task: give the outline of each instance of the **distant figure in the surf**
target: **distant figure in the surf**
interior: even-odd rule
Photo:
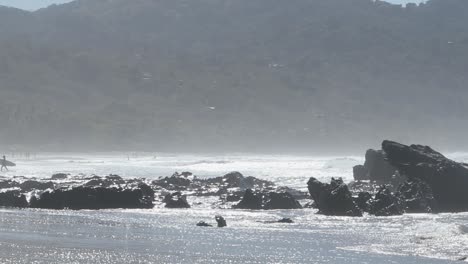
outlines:
[[[1,161],[1,166],[0,171],[3,171],[4,167],[6,171],[8,171],[6,157],[7,156],[3,155],[3,159]]]

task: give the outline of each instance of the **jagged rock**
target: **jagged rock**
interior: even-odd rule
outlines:
[[[196,226],[203,227],[212,227],[212,225],[207,223],[203,221],[201,221],[197,223]]]
[[[312,177],[308,180],[308,189],[310,194],[318,208],[320,213],[327,215],[350,216],[363,216],[361,211],[353,200],[351,193],[348,188],[346,184],[343,183],[342,179],[332,179],[330,184],[323,183]]]
[[[34,190],[42,190],[53,189],[54,187],[54,183],[49,181],[50,182],[43,182],[31,180],[29,180],[20,184],[19,186],[23,192],[28,192]]]
[[[215,219],[217,223],[217,226],[223,228],[221,227],[226,227],[227,225],[226,221],[223,217],[218,215],[219,216],[215,216]]]
[[[245,209],[258,210],[263,209],[267,210],[276,209],[301,209],[302,207],[298,201],[290,194],[286,192],[279,193],[273,192],[260,192],[254,193],[251,189],[247,189],[244,194],[242,200],[236,205],[232,208],[241,209]]]
[[[171,190],[180,191],[185,190],[191,185],[192,181],[185,176],[177,173],[176,173],[169,177],[165,177],[165,178],[153,181],[152,184],[166,189],[167,190]]]
[[[301,209],[302,207],[300,204],[290,193],[286,192],[278,193],[274,192],[270,192],[265,195],[264,196],[264,204],[263,209],[269,210],[274,209]]]
[[[5,189],[10,188],[19,187],[20,183],[15,181],[9,180],[3,180],[1,181],[0,182],[0,189]]]
[[[0,193],[0,206],[9,207],[16,207],[23,208],[28,207],[28,203],[24,194],[22,194],[17,190],[13,190],[15,191],[9,191]]]
[[[433,195],[432,190],[428,184],[419,179],[415,178],[404,183],[399,188],[400,197],[404,200],[405,204],[405,211],[409,213],[430,213],[434,211],[436,207],[436,202]]]
[[[105,188],[116,187],[116,188],[126,184],[126,181],[121,177],[117,175],[110,175],[103,178],[98,176],[91,177],[89,181],[84,184],[85,187],[100,187]]]
[[[260,194],[255,194],[251,189],[247,189],[244,194],[244,195],[242,199],[238,204],[233,206],[233,208],[239,209],[243,209],[258,210],[262,209],[262,195]]]
[[[386,154],[386,159],[411,181],[414,179],[419,179],[426,183],[432,190],[433,196],[437,206],[436,210],[446,212],[468,211],[468,169],[464,164],[453,161],[427,146],[417,145],[413,145],[409,146],[390,141],[383,141],[382,148]]]
[[[372,195],[368,192],[360,192],[358,195],[358,197],[354,199],[355,202],[360,209],[365,212],[369,212],[370,210],[370,205],[369,203],[372,199]]]
[[[224,202],[236,202],[241,200],[242,198],[243,193],[241,192],[235,192],[231,193],[221,194],[220,199]]]
[[[115,188],[91,187],[82,186],[69,189],[61,189],[45,192],[38,198],[31,199],[31,207],[35,208],[56,209],[64,209],[66,208],[75,210],[86,209],[128,208],[152,208],[153,204],[154,196],[145,195],[145,191],[140,188],[129,189]]]
[[[255,178],[251,176],[245,177],[239,172],[232,172],[223,176],[199,181],[204,185],[212,185],[221,186],[226,189],[233,188],[240,188],[240,190],[253,189],[263,189],[274,186],[272,182]]]
[[[174,192],[176,193],[168,194],[166,195],[163,201],[165,203],[166,203],[165,207],[168,208],[190,208],[190,206],[187,201],[186,198],[186,196],[179,192]]]
[[[299,200],[306,199],[310,199],[310,197],[308,193],[303,191],[298,190],[285,186],[281,186],[277,188],[273,191],[281,193],[282,192],[286,192],[292,195],[295,199]]]
[[[404,206],[401,200],[395,195],[390,191],[390,189],[383,185],[376,194],[374,199],[370,201],[369,213],[373,214],[377,216],[383,216],[402,215],[404,212]]]

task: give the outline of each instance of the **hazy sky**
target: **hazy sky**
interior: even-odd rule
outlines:
[[[12,6],[15,7],[23,9],[32,10],[33,10],[48,6],[55,3],[62,3],[71,2],[71,0],[0,0],[0,5]],[[410,2],[421,2],[424,0],[386,0],[389,2],[395,3],[402,4]]]

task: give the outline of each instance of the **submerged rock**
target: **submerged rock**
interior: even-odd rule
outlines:
[[[283,218],[277,221],[279,223],[294,223],[294,221],[289,218]]]
[[[212,225],[207,223],[203,221],[201,221],[197,223],[196,226],[203,227],[212,227]]]
[[[309,192],[321,214],[329,215],[348,216],[363,216],[361,211],[354,201],[350,192],[346,184],[343,183],[342,179],[332,179],[330,184],[323,183],[312,177],[308,180],[308,188]]]

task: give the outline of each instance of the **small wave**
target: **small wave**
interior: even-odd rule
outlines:
[[[361,163],[362,162],[356,159],[347,157],[342,157],[344,158],[336,158],[332,160],[327,161],[323,166],[324,169],[351,169],[352,167]]]
[[[462,234],[467,234],[468,232],[468,226],[466,225],[459,225],[458,227],[458,231]]]
[[[219,160],[215,161],[205,160],[199,160],[201,161],[189,162],[181,164],[178,165],[183,166],[189,166],[205,164],[228,164],[233,162],[231,161]]]

